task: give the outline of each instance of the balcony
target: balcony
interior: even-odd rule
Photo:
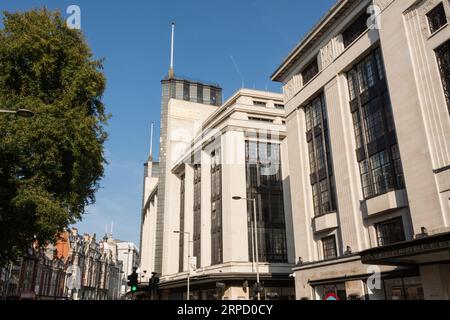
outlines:
[[[322,215],[316,216],[313,220],[313,227],[314,233],[319,233],[337,228],[338,226],[337,212],[331,212]]]
[[[363,212],[365,211],[368,217],[370,217],[397,209],[403,208],[408,206],[408,200],[406,190],[395,190],[378,196],[373,198],[368,199],[362,202]]]

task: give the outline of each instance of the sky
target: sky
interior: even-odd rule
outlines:
[[[150,141],[150,123],[155,122],[155,136],[159,137],[161,80],[167,73],[170,61],[170,23],[176,22],[175,47],[175,74],[217,83],[222,86],[225,100],[241,87],[281,92],[281,85],[271,82],[270,76],[293,48],[331,7],[336,0],[168,0],[70,0],[0,0],[0,11],[24,11],[45,6],[53,10],[60,10],[64,17],[70,17],[66,12],[69,5],[78,5],[81,10],[81,29],[96,58],[105,58],[104,69],[107,80],[107,87],[103,99],[108,112],[112,114],[108,127],[109,138],[105,146],[108,165],[94,204],[87,209],[87,213],[77,226],[81,233],[96,233],[99,238],[113,227],[113,236],[118,239],[134,242],[139,247],[143,181],[143,165],[149,155]],[[158,137],[154,145],[154,157],[158,155]]]

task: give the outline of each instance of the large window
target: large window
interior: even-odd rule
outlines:
[[[343,34],[344,47],[347,47],[352,43],[362,34],[368,29],[368,22],[371,16],[367,13],[365,12],[359,16],[343,33],[342,36]]]
[[[185,223],[185,175],[183,174],[180,179],[181,184],[180,189],[180,218],[179,251],[179,272],[183,272],[184,270],[184,247],[185,233],[184,235],[185,227],[184,229]]]
[[[436,48],[436,53],[442,81],[443,86],[448,108],[450,114],[450,39],[446,42],[437,49]]]
[[[405,236],[402,218],[397,218],[377,224],[376,223],[376,227],[378,242],[378,246],[383,246],[396,243],[405,241]]]
[[[437,31],[443,26],[447,23],[447,19],[444,6],[442,2],[441,3],[428,13],[427,16],[430,28],[431,33],[433,33]]]
[[[349,88],[350,104],[354,127],[357,157],[359,164],[364,197],[368,198],[383,194],[391,190],[404,188],[403,173],[389,96],[385,79],[381,50],[377,49],[354,67],[347,75]]]
[[[334,211],[336,210],[334,181],[329,140],[326,110],[323,96],[322,94],[305,107],[306,125],[307,130],[306,137],[308,143],[308,147],[310,164],[310,177],[313,194],[313,201],[315,214],[319,215]]]
[[[194,202],[193,206],[194,218],[193,243],[193,254],[197,259],[197,267],[201,266],[201,165],[198,164],[194,166]]]
[[[314,76],[318,74],[319,70],[317,58],[316,58],[308,65],[305,68],[301,73],[302,75],[303,83],[304,85],[310,81]]]
[[[280,148],[279,144],[263,142],[247,141],[246,148],[247,198],[256,200],[258,243],[259,262],[287,262],[286,232],[284,207],[280,157]],[[249,257],[253,258],[252,246],[254,217],[253,216],[253,202],[248,202],[248,221]]]
[[[333,236],[326,237],[322,239],[323,253],[324,260],[328,260],[337,258],[337,252],[336,239],[335,235],[331,235]]]
[[[212,265],[216,265],[223,262],[223,251],[222,228],[222,203],[221,170],[220,149],[218,148],[211,153],[211,259]]]

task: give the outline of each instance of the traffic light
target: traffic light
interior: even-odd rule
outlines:
[[[136,292],[138,288],[138,276],[135,269],[134,269],[132,274],[128,276],[128,280],[127,285],[130,287],[131,291],[132,292]]]
[[[153,300],[157,299],[157,294],[158,288],[160,281],[159,275],[155,272],[153,272],[152,275],[151,279],[149,280],[149,284],[148,288],[150,295],[150,299]]]
[[[158,285],[159,285],[160,279],[157,273],[153,272],[152,275],[152,277],[149,282],[149,285],[151,289],[157,289]]]

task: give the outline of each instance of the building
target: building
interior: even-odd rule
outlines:
[[[127,242],[118,240],[116,241],[117,249],[117,258],[121,263],[123,267],[123,271],[121,275],[121,286],[120,284],[121,292],[120,290],[121,297],[124,297],[128,291],[127,283],[127,279],[128,275],[132,274],[134,269],[138,270],[139,266],[139,251],[135,244],[131,242]]]
[[[35,245],[30,248],[27,254],[15,263],[11,264],[3,274],[2,297],[6,299],[58,300],[72,299],[77,300],[114,300],[119,298],[119,277],[122,267],[117,260],[117,249],[114,239],[110,236],[106,236],[97,244],[95,235],[91,236],[87,234],[80,236],[76,228],[71,229],[60,234],[55,244],[51,244],[43,248],[39,248]]]
[[[67,269],[68,277],[67,281],[68,297],[74,300],[112,300],[119,299],[119,294],[120,276],[122,272],[122,265],[118,258],[118,247],[111,235],[106,235],[101,241],[97,242],[96,235],[85,234],[81,236],[76,228],[73,228],[64,234],[57,244],[61,256],[67,260],[68,265]]]
[[[164,209],[166,201],[166,174],[168,170],[166,166],[168,131],[168,106],[170,99],[175,99],[213,106],[219,106],[222,101],[222,89],[216,84],[208,83],[177,76],[173,73],[173,68],[171,68],[167,77],[161,81],[162,87],[160,130],[159,163],[158,178],[158,197],[159,201],[156,204],[157,214],[155,246],[155,257],[154,262],[155,266],[154,270],[158,273],[162,272],[164,263],[163,259],[164,243],[165,214]]]
[[[244,300],[251,299],[258,269],[264,289],[261,295],[262,299],[289,299],[294,297],[293,279],[289,276],[295,261],[289,187],[289,167],[287,163],[286,136],[284,114],[283,95],[253,90],[241,89],[221,106],[201,104],[181,99],[169,99],[167,111],[166,172],[165,176],[164,233],[163,264],[159,294],[161,299],[186,299],[188,274],[190,283],[190,299],[203,300],[217,299]],[[157,207],[160,203],[159,194],[159,181],[150,175],[152,163],[146,165],[145,189],[143,220],[142,248],[151,248],[143,251],[141,268],[154,270],[154,245],[157,234],[153,233],[157,224]],[[256,200],[259,268],[256,264],[253,227],[253,204],[244,200],[232,200],[234,196]]]
[[[296,255],[300,261],[294,268],[297,299],[321,299],[331,293],[343,299],[450,299],[450,293],[450,83],[450,5],[448,0],[339,0],[287,57],[271,78],[283,83],[286,108],[291,191]]]
[[[3,273],[1,298],[8,300],[61,300],[66,299],[65,278],[66,280],[66,262],[58,256],[55,246],[50,245],[43,249],[39,249],[36,247],[31,247],[26,255],[13,264],[9,264],[8,268]]]

